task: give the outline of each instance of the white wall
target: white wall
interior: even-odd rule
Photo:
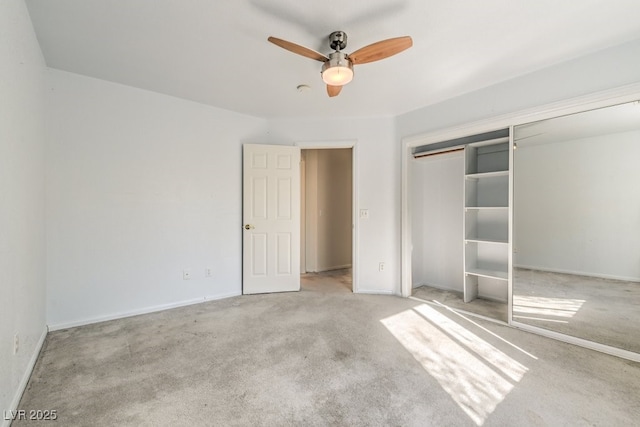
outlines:
[[[424,285],[463,292],[464,275],[463,261],[464,163],[464,151],[419,158],[411,161],[411,194],[412,253],[412,283],[414,287]]]
[[[296,142],[353,140],[357,141],[354,152],[357,160],[355,175],[356,187],[356,209],[369,209],[370,219],[355,218],[358,223],[357,249],[359,256],[354,261],[358,283],[358,292],[390,293],[399,293],[400,257],[400,145],[395,138],[394,118],[379,117],[381,118],[320,120],[311,119],[279,120],[270,121],[269,139],[271,143],[292,144]],[[384,262],[386,266],[385,271],[378,271],[378,262]]]
[[[265,142],[266,121],[167,96],[56,70],[49,70],[47,193],[47,250],[48,324],[55,328],[104,319],[185,303],[240,294],[241,290],[241,181],[241,144]],[[183,269],[191,269],[192,280],[182,280]],[[213,268],[213,277],[205,278],[205,268]]]
[[[514,186],[515,190],[514,211],[514,247],[517,251],[513,262],[519,266],[545,270],[640,281],[640,168],[637,163],[640,158],[640,131],[635,131],[548,144],[521,146],[514,153]],[[640,105],[637,115],[640,121]]]
[[[5,0],[0,3],[0,293],[2,300],[0,311],[0,410],[7,411],[15,409],[46,331],[45,322],[45,274],[44,163],[45,141],[44,124],[45,70],[44,61],[23,0]],[[18,354],[13,354],[14,334],[19,334]]]
[[[398,138],[430,132],[489,118],[583,95],[640,82],[640,39],[625,44],[561,63],[556,65],[430,106],[403,114],[397,117]]]
[[[352,162],[351,149],[337,149],[303,150],[306,164],[306,218],[306,271],[316,272],[349,267],[352,263]]]

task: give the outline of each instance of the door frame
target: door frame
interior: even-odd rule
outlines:
[[[359,293],[358,278],[358,224],[357,217],[358,207],[358,199],[357,170],[358,159],[357,140],[325,140],[321,141],[301,141],[293,143],[302,150],[309,149],[339,149],[350,148],[352,151],[352,239],[352,293]]]

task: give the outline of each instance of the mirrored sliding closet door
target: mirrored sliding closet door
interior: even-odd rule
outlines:
[[[512,320],[516,322],[640,354],[640,102],[623,104],[516,126],[514,130],[513,179],[513,243]]]

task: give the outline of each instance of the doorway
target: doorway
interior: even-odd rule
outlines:
[[[331,283],[354,290],[353,281],[353,232],[354,228],[353,207],[353,148],[310,148],[301,150],[301,222],[300,267],[302,283]]]

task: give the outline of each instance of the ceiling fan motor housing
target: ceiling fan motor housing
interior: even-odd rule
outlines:
[[[330,47],[335,50],[341,50],[346,48],[347,44],[347,34],[342,31],[335,31],[330,34],[329,38],[330,42]]]
[[[330,85],[339,86],[345,85],[351,81],[353,77],[353,64],[346,54],[339,51],[329,53],[329,60],[324,63],[321,72],[324,82]]]

